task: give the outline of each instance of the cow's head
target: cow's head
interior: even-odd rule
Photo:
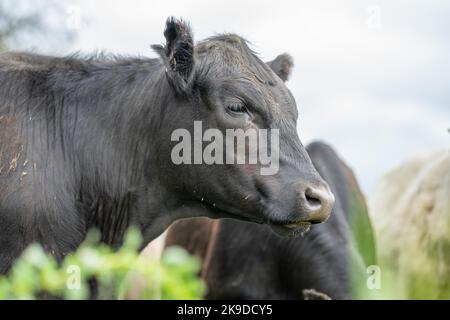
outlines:
[[[293,96],[285,84],[292,67],[292,60],[288,54],[281,55],[272,62],[266,63],[260,60],[241,37],[231,34],[215,36],[195,45],[189,26],[183,21],[168,19],[164,35],[167,42],[165,46],[153,46],[164,62],[167,82],[172,92],[170,102],[170,124],[164,127],[161,138],[167,139],[167,148],[161,148],[161,161],[172,162],[171,165],[161,163],[162,172],[171,189],[182,201],[198,204],[199,208],[206,208],[210,217],[229,217],[261,223],[268,223],[283,234],[295,234],[308,228],[312,224],[324,222],[330,215],[334,201],[333,194],[313,166],[307,153],[300,141],[297,131],[298,108]],[[229,129],[243,129],[246,133],[249,128],[259,133],[267,130],[266,142],[257,141],[258,155],[261,148],[268,146],[267,155],[280,155],[272,164],[278,165],[272,173],[262,170],[264,166],[259,159],[256,164],[249,161],[253,145],[247,139],[245,149],[233,148],[234,156],[243,152],[247,155],[245,164],[226,164],[229,150],[226,144]],[[223,147],[222,165],[215,154],[205,149],[216,138]],[[180,149],[183,133],[189,133],[192,142],[190,147]],[[203,151],[216,157],[214,162],[201,156]],[[276,130],[279,130],[279,145],[272,143]],[[192,164],[180,163],[179,158],[190,159]],[[223,141],[217,138],[218,133],[223,135]],[[173,161],[174,152],[178,159]],[[207,129],[216,129],[207,133]]]

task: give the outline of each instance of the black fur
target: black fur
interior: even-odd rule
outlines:
[[[164,33],[166,40],[166,46],[155,45],[151,47],[160,55],[166,66],[167,74],[169,80],[177,92],[181,94],[189,93],[188,91],[192,82],[192,72],[194,68],[194,44],[191,29],[187,23],[182,20],[178,21],[173,18],[169,18],[167,21]]]
[[[276,59],[268,63],[269,65],[274,71],[283,81],[287,81],[292,71],[293,65],[293,61],[292,57],[288,54],[284,53],[284,54],[279,55]]]
[[[311,299],[311,292],[317,293],[313,298],[345,299],[367,297],[367,292],[356,290],[356,284],[365,289],[366,267],[376,263],[374,240],[365,201],[352,172],[330,147],[322,143],[312,143],[307,149],[314,164],[321,175],[328,183],[336,197],[336,201],[331,217],[326,223],[312,227],[303,237],[293,238],[282,238],[273,233],[268,227],[229,219],[214,221],[203,218],[188,219],[177,222],[169,229],[166,240],[166,246],[182,246],[192,253],[201,257],[203,261],[202,278],[208,283],[207,299]],[[355,218],[365,223],[353,226]],[[357,238],[359,232],[363,232],[365,239]],[[365,228],[356,231],[354,227]]]
[[[295,101],[284,83],[248,47],[245,40],[235,35],[220,35],[198,43],[194,48],[192,35],[187,23],[170,18],[165,26],[166,47],[156,47],[162,59],[119,57],[103,55],[84,58],[77,55],[61,58],[24,53],[7,53],[0,55],[0,273],[5,272],[26,246],[33,242],[38,242],[60,259],[82,242],[89,228],[98,227],[104,241],[114,246],[120,246],[125,229],[131,224],[139,226],[147,243],[159,235],[176,219],[195,216],[234,217],[248,221],[289,223],[305,216],[294,194],[282,202],[278,201],[280,192],[290,188],[293,181],[323,183],[310,161],[298,137],[296,129],[297,113]],[[258,165],[251,169],[241,166],[175,166],[170,159],[171,151],[176,142],[170,141],[174,129],[184,128],[192,132],[194,120],[202,120],[207,128],[217,128],[223,132],[228,128],[244,128],[247,123],[243,118],[233,117],[226,113],[228,101],[238,96],[246,99],[253,115],[252,124],[259,128],[281,128],[280,172],[274,177],[260,178]],[[250,195],[244,200],[242,194]]]

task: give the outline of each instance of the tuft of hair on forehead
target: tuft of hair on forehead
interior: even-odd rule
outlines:
[[[224,34],[219,34],[207,38],[197,44],[196,49],[200,54],[211,49],[216,48],[223,48],[227,46],[229,48],[233,48],[244,51],[248,51],[254,54],[256,53],[249,47],[250,42],[244,38],[236,34],[230,33],[222,33]]]
[[[233,71],[242,71],[248,73],[259,81],[266,84],[273,85],[276,81],[270,67],[259,58],[257,53],[250,47],[251,43],[241,36],[234,34],[218,34],[218,35],[210,37],[198,43],[195,48],[196,54],[202,57],[202,64],[201,69],[211,72],[211,70],[218,71],[220,75],[226,69]]]

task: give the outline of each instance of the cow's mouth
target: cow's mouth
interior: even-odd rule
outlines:
[[[302,236],[310,230],[311,226],[311,222],[306,221],[302,221],[282,223],[278,221],[274,221],[269,219],[258,218],[238,212],[235,211],[230,208],[225,209],[211,204],[203,199],[203,201],[199,201],[203,207],[205,207],[212,214],[211,217],[214,218],[228,218],[260,224],[268,224],[275,233],[283,237],[293,237]]]
[[[275,223],[269,221],[269,224],[273,231],[279,235],[285,237],[293,237],[302,236],[307,233],[310,229],[311,227],[311,223],[309,222],[303,221],[292,223],[285,224]]]
[[[264,224],[264,219],[255,217],[236,211],[231,208],[224,208],[220,206],[210,204],[208,201],[204,200],[203,201],[199,201],[203,207],[207,209],[211,214],[210,218],[228,218],[238,220],[255,223],[260,224]]]

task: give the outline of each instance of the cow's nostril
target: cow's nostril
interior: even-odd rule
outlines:
[[[308,193],[308,189],[305,194],[306,201],[308,202],[308,206],[313,207],[311,208],[317,207],[315,208],[320,208],[322,204],[320,199],[316,197],[315,196]]]
[[[314,224],[321,223],[327,220],[331,213],[334,203],[334,196],[329,189],[329,188],[326,184],[325,186],[315,187],[308,186],[305,190],[305,199],[306,201],[305,206],[308,216],[308,221]]]

